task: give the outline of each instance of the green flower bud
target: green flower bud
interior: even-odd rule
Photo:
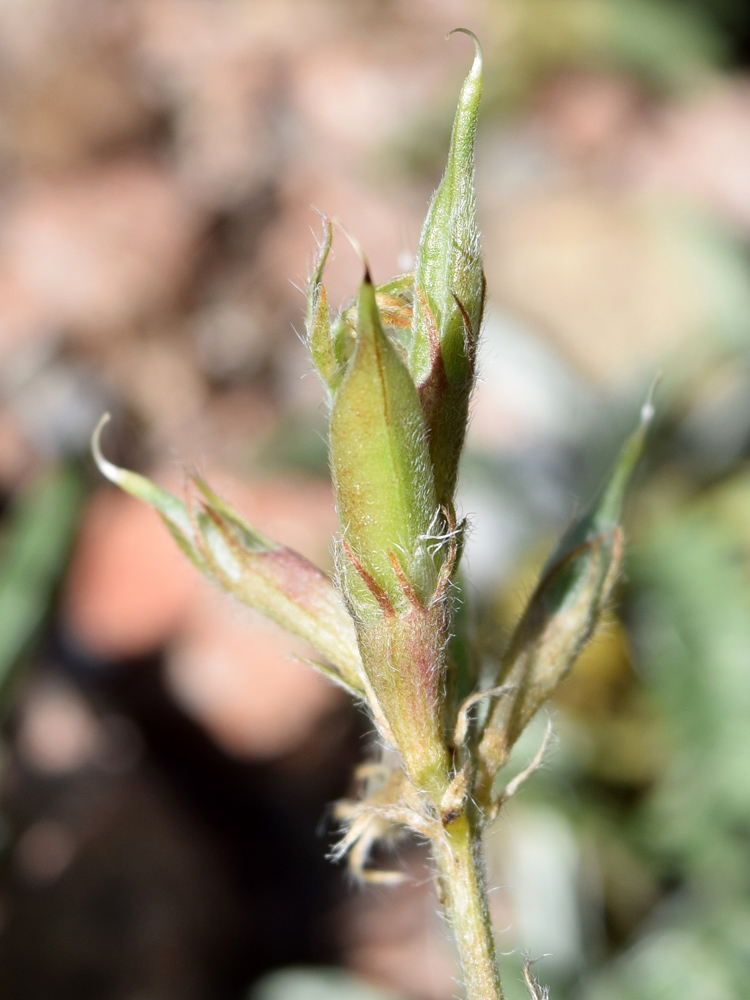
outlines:
[[[456,554],[455,533],[440,530],[445,520],[436,502],[423,413],[415,386],[400,352],[382,328],[374,288],[367,273],[360,290],[356,314],[356,334],[354,350],[334,400],[330,430],[330,454],[342,535],[341,583],[355,620],[362,664],[376,718],[384,718],[415,785],[439,801],[448,783],[449,759],[444,732],[445,650],[450,630],[450,608],[447,592]]]
[[[375,296],[378,312],[383,330],[404,361],[408,364],[409,351],[412,329],[414,276],[412,272],[395,277],[385,284],[376,287]],[[344,365],[351,358],[356,340],[356,331],[358,319],[358,309],[356,301],[341,312],[334,322],[332,336],[335,351],[340,364]]]
[[[448,501],[454,493],[459,459],[467,426],[469,400],[474,381],[477,343],[484,308],[485,286],[479,235],[476,223],[474,174],[474,151],[477,116],[482,87],[482,56],[477,38],[464,29],[455,29],[471,35],[477,48],[474,63],[462,87],[453,129],[447,169],[433,199],[422,231],[415,273],[413,334],[410,349],[410,368],[421,398],[427,422],[438,498]]]
[[[333,324],[329,321],[327,295],[322,277],[332,244],[332,225],[327,217],[323,216],[324,230],[307,288],[306,339],[315,367],[331,393],[335,394],[354,351],[358,318],[358,305],[356,301],[340,311]],[[411,336],[414,277],[413,272],[396,277],[375,289],[375,297],[382,328],[407,364]]]
[[[619,524],[625,492],[644,445],[647,428],[654,414],[650,399],[643,407],[640,426],[624,445],[605,488],[587,514],[570,527],[546,564],[539,582],[513,635],[496,683],[507,687],[507,692],[496,700],[488,719],[479,748],[484,787],[479,794],[488,794],[494,774],[507,760],[514,744],[529,721],[567,675],[581,650],[590,637],[609,599],[621,565],[623,550],[623,534]]]
[[[404,578],[423,602],[429,602],[437,583],[437,558],[429,548],[439,520],[424,420],[418,396],[407,367],[381,326],[373,284],[367,273],[359,293],[355,349],[334,399],[330,428],[330,456],[343,544],[347,554],[344,569],[345,592],[356,615],[362,619],[378,615],[384,608],[404,609],[408,603],[404,593]]]

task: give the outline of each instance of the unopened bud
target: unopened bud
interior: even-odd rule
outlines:
[[[456,29],[471,35],[476,47],[474,63],[462,87],[453,129],[447,168],[433,199],[422,231],[415,273],[413,335],[410,353],[410,367],[424,407],[430,438],[430,451],[435,471],[436,490],[440,501],[450,500],[454,492],[459,459],[467,425],[469,400],[474,381],[477,343],[483,313],[485,286],[479,235],[476,223],[474,172],[474,151],[477,117],[482,87],[482,56],[477,38],[464,29]]]
[[[358,304],[356,345],[334,400],[330,428],[330,456],[343,544],[347,555],[343,561],[346,592],[356,616],[366,618],[387,608],[405,608],[404,577],[422,601],[428,602],[437,582],[436,556],[429,550],[430,535],[435,531],[437,508],[425,424],[417,392],[405,363],[382,329],[373,286],[368,274],[361,286]]]
[[[407,365],[408,363],[412,334],[414,276],[412,272],[398,276],[375,288],[375,298],[382,329]],[[337,355],[345,365],[353,353],[358,319],[358,303],[354,303],[342,310],[334,322],[332,336],[333,342],[336,346]]]
[[[444,530],[445,519],[436,502],[424,417],[417,392],[401,353],[382,328],[375,291],[368,274],[361,287],[357,305],[355,349],[334,399],[330,431],[331,460],[342,538],[341,575],[344,592],[355,619],[362,665],[379,713],[385,718],[414,784],[439,801],[448,780],[449,760],[444,731],[445,651],[450,629],[450,605],[447,594],[457,549],[455,534]]]

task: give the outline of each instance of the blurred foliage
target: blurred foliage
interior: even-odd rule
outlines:
[[[70,466],[44,471],[14,500],[4,526],[4,534],[0,543],[0,699],[4,698],[16,664],[44,620],[56,587],[63,575],[79,515],[83,491],[80,477]]]
[[[499,22],[500,48],[488,62],[496,67],[496,98],[511,106],[531,93],[550,75],[561,68],[616,68],[630,73],[659,88],[675,88],[725,61],[727,53],[724,35],[708,17],[669,0],[551,0],[503,0],[495,5]]]
[[[727,40],[733,60],[741,64],[746,63],[750,57],[750,6],[743,0],[678,0],[677,6],[690,12],[697,11],[715,24],[717,28],[723,31]]]
[[[637,812],[632,833],[634,846],[659,883],[671,886],[632,945],[587,995],[601,1000],[739,998],[745,995],[750,955],[750,689],[748,682],[748,652],[750,648],[750,476],[742,467],[722,483],[666,516],[656,517],[631,560],[631,603],[638,662],[665,727],[666,749],[663,771]]]

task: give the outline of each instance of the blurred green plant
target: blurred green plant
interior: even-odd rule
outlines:
[[[97,430],[93,452],[104,476],[156,508],[187,558],[223,589],[308,641],[324,660],[319,669],[367,705],[383,741],[399,751],[403,766],[394,770],[383,761],[361,769],[362,798],[337,806],[344,832],[337,854],[349,854],[353,870],[362,878],[392,883],[400,874],[369,868],[370,847],[394,828],[405,827],[429,840],[436,865],[439,896],[456,937],[469,1000],[500,1000],[503,996],[487,902],[481,834],[542,760],[547,739],[528,768],[507,782],[501,774],[523,730],[564,679],[608,603],[622,560],[621,506],[653,412],[650,401],[644,406],[639,427],[627,441],[599,498],[569,529],[549,559],[505,652],[490,676],[480,681],[458,606],[459,570],[466,524],[454,512],[457,473],[466,431],[485,296],[481,249],[475,220],[474,143],[482,83],[482,55],[475,38],[476,55],[460,94],[445,174],[432,200],[422,232],[414,272],[376,286],[363,256],[364,276],[356,299],[331,323],[323,277],[334,231],[328,219],[308,290],[307,344],[331,402],[329,453],[340,529],[335,583],[299,555],[263,536],[196,476],[186,503],[138,475],[115,467],[102,456]],[[538,1000],[547,995],[525,964],[524,977],[529,994]]]
[[[729,49],[728,39],[715,22],[695,5],[671,0],[502,0],[491,7],[501,29],[502,56],[490,90],[490,101],[506,108],[516,106],[536,91],[539,85],[561,69],[620,70],[639,78],[648,86],[661,91],[685,87],[713,72],[726,61]]]
[[[49,608],[51,599],[64,570],[73,536],[78,520],[83,489],[80,477],[70,466],[43,471],[35,481],[14,500],[0,547],[0,703],[4,703],[13,675],[13,670],[41,624]]]
[[[665,751],[657,779],[627,827],[629,849],[656,881],[672,885],[624,953],[596,976],[584,995],[589,1000],[696,1000],[708,996],[721,1000],[738,1000],[747,994],[747,971],[750,966],[750,858],[747,845],[750,832],[750,702],[748,698],[748,651],[750,647],[750,578],[747,571],[750,540],[750,476],[741,468],[722,483],[652,519],[635,549],[631,563],[632,616],[641,667],[662,721]],[[663,492],[664,483],[651,488]]]

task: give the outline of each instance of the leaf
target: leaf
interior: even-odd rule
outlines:
[[[495,683],[510,687],[511,693],[497,700],[489,716],[478,750],[484,774],[483,794],[488,795],[495,774],[505,764],[516,741],[527,724],[567,675],[581,650],[589,639],[610,596],[620,568],[623,549],[623,534],[619,524],[625,492],[644,445],[646,433],[654,412],[650,396],[642,409],[639,427],[626,441],[606,485],[590,510],[567,531],[545,566],[540,580],[513,635]]]
[[[71,468],[45,471],[13,505],[0,559],[0,693],[4,693],[14,666],[41,623],[49,607],[54,587],[60,578],[77,521],[82,493],[80,479]]]
[[[330,578],[301,555],[269,539],[251,525],[230,505],[215,494],[201,478],[195,476],[192,482],[200,495],[200,504],[189,509],[184,502],[140,475],[117,467],[105,459],[100,449],[100,433],[109,418],[107,414],[99,424],[92,442],[94,457],[102,474],[125,491],[154,507],[160,515],[181,549],[199,570],[225,590],[292,633],[305,640],[335,667],[344,686],[361,696],[363,690],[354,626]]]

